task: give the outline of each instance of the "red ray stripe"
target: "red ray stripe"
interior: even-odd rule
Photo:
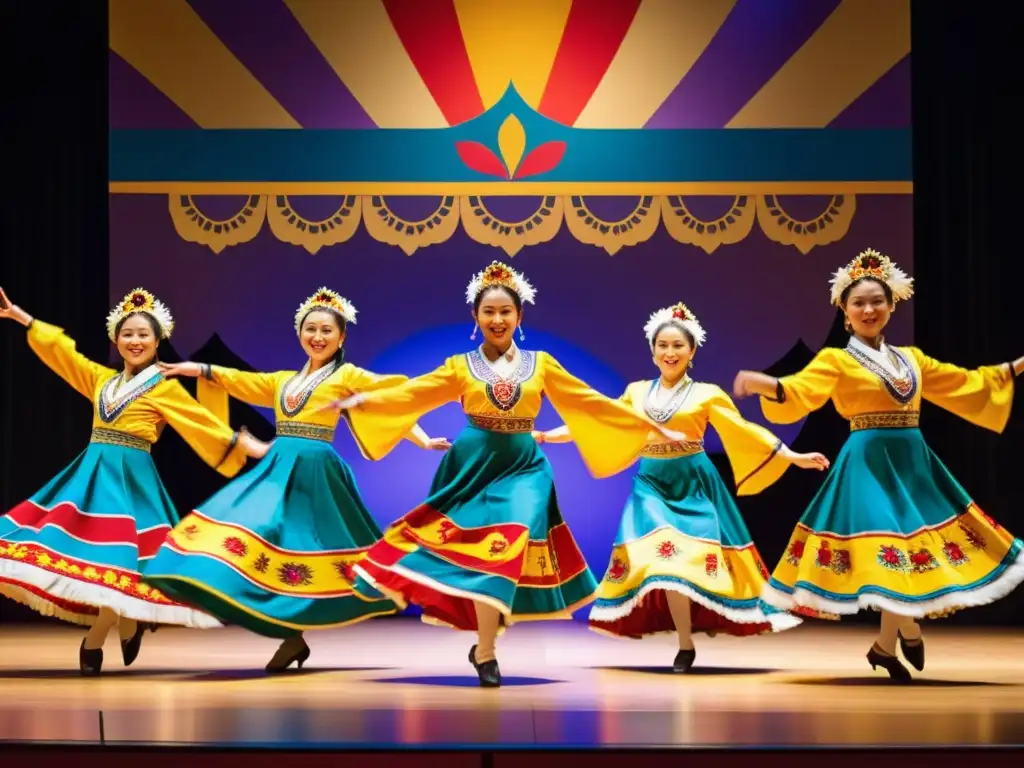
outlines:
[[[592,96],[611,63],[635,16],[641,0],[574,0],[539,108],[541,114],[566,125],[573,125]]]
[[[463,39],[453,0],[384,0],[384,5],[393,26],[419,74],[450,125],[461,123],[482,113],[484,109]]]

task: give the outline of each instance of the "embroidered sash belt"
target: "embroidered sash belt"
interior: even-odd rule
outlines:
[[[116,430],[101,428],[93,428],[91,434],[90,443],[105,444],[131,448],[147,452],[151,452],[151,443],[141,438]]]
[[[534,419],[529,417],[513,417],[487,416],[472,414],[466,414],[470,425],[486,431],[509,434],[516,433],[531,433],[534,428]]]
[[[286,421],[277,423],[276,430],[277,437],[297,437],[311,439],[331,443],[333,442],[335,432],[334,428],[317,425]]]
[[[918,428],[920,423],[920,411],[897,411],[895,412],[884,412],[863,414],[851,417],[850,422],[851,431],[857,431],[867,429],[905,428]]]
[[[642,450],[640,456],[644,458],[664,459],[668,459],[698,454],[704,452],[704,447],[703,440],[696,441],[668,443],[648,445]]]

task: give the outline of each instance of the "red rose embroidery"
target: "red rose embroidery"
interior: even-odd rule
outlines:
[[[302,586],[310,586],[313,582],[313,574],[311,569],[304,564],[286,563],[281,566],[278,570],[278,576],[281,582],[291,587]]]
[[[671,559],[677,552],[675,545],[671,542],[666,540],[660,543],[657,548],[657,556],[663,559]]]
[[[607,579],[613,582],[619,582],[624,579],[628,571],[626,564],[618,558],[613,558],[607,572]]]
[[[707,555],[705,559],[705,571],[707,576],[712,577],[717,577],[719,563],[717,555],[712,553]]]
[[[817,552],[817,564],[822,567],[827,567],[831,564],[832,558],[832,553],[827,542],[821,544]]]
[[[222,545],[225,550],[232,555],[238,557],[244,557],[248,552],[248,547],[243,540],[234,536],[224,538]]]

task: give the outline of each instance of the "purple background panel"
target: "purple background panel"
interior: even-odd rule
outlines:
[[[114,51],[108,51],[109,129],[198,129],[198,125],[168,97]]]
[[[911,107],[911,55],[909,54],[897,63],[830,123],[828,128],[850,129],[873,128],[906,128],[912,124]]]
[[[303,128],[320,129],[350,129],[375,128],[375,124],[327,62],[282,0],[246,0],[243,6],[221,0],[188,0],[190,6],[236,57]]]
[[[716,35],[693,66],[646,124],[646,128],[673,129],[711,129],[724,127],[761,88],[814,33],[839,5],[839,0],[738,0]]]

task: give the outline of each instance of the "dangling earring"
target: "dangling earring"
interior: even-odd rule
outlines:
[[[519,329],[519,337],[520,341],[524,341],[526,337],[524,332],[523,329],[522,325],[520,325],[518,331]]]
[[[692,358],[688,361],[687,366],[687,368],[690,369],[694,368],[693,367],[693,360]]]
[[[475,340],[477,335],[478,325],[474,323],[474,328],[470,337],[469,336],[470,340]]]
[[[852,333],[852,324],[848,317],[844,321],[844,330],[848,333]]]

